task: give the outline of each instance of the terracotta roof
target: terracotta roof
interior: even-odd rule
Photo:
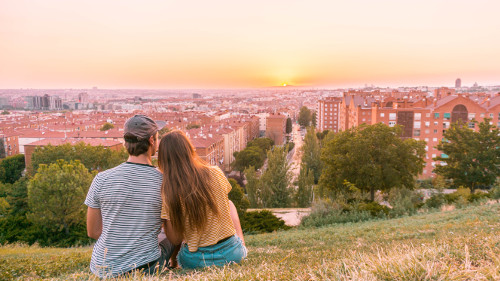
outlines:
[[[49,145],[57,146],[68,143],[74,145],[81,142],[92,145],[93,146],[98,146],[100,145],[105,147],[109,147],[119,145],[121,145],[121,143],[117,141],[110,140],[94,139],[90,139],[68,138],[67,139],[61,138],[56,138],[54,139],[44,139],[27,144],[24,146],[45,146],[51,144]]]

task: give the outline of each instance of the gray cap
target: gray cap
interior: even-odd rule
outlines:
[[[130,142],[132,143],[141,141],[147,139],[158,131],[158,127],[156,123],[150,118],[145,115],[135,115],[126,121],[124,128],[124,138],[126,142]]]

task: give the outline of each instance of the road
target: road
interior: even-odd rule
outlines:
[[[296,181],[298,178],[300,171],[301,158],[302,156],[301,149],[303,145],[303,142],[302,137],[300,133],[300,127],[298,124],[294,124],[292,132],[293,132],[293,141],[295,144],[294,154],[291,158],[290,165],[291,163],[291,171],[293,175],[293,179],[292,182]]]

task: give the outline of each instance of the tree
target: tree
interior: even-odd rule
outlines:
[[[81,142],[75,145],[65,144],[57,146],[48,145],[43,147],[37,147],[32,155],[32,167],[28,167],[29,174],[36,174],[39,164],[48,164],[56,163],[60,158],[67,161],[78,160],[91,171],[95,170],[102,171],[116,166],[127,160],[128,155],[124,148],[117,151],[115,150],[108,149],[102,146],[93,146]]]
[[[313,127],[317,127],[317,114],[315,110],[312,114],[311,120],[312,124]]]
[[[171,131],[168,127],[164,126],[166,127],[164,127],[158,131],[159,137],[160,139],[166,134]]]
[[[10,156],[0,161],[0,181],[4,183],[13,183],[20,179],[25,168],[25,158],[23,154],[19,154]]]
[[[305,165],[301,165],[300,173],[298,179],[298,187],[296,197],[296,202],[299,207],[309,207],[311,203],[312,199],[312,193],[314,185],[314,176],[312,171],[308,169]]]
[[[259,147],[262,151],[263,156],[265,159],[268,150],[272,148],[274,144],[274,142],[272,139],[265,137],[263,138],[257,138],[247,143],[247,147],[251,147],[254,146]]]
[[[102,127],[101,126],[100,131],[106,131],[114,128],[114,125],[111,123],[107,122],[105,123],[104,123]]]
[[[334,135],[325,144],[322,150],[321,157],[324,164],[323,171],[319,181],[321,188],[338,191],[347,192],[344,181],[348,181],[364,192],[370,192],[370,198],[373,202],[376,189],[385,191],[395,188],[405,187],[410,189],[414,188],[415,177],[422,172],[424,166],[425,142],[409,138],[404,140],[399,137],[402,130],[400,126],[392,128],[380,123],[373,125],[362,125]]]
[[[68,235],[71,226],[84,224],[86,208],[82,202],[84,202],[87,192],[95,174],[90,173],[86,167],[79,161],[75,161],[67,162],[63,160],[60,160],[48,166],[44,164],[40,165],[38,172],[28,183],[28,200],[30,211],[28,215],[28,219],[37,225],[51,228],[59,231],[63,230]]]
[[[262,154],[262,150],[259,147],[251,146],[235,154],[235,159],[233,163],[233,168],[238,171],[242,172],[247,168],[251,166],[256,167],[257,169],[262,167],[264,163],[264,159]]]
[[[499,129],[489,123],[491,119],[485,119],[479,125],[479,131],[476,132],[468,128],[466,124],[460,123],[453,124],[443,135],[444,139],[440,141],[437,147],[444,154],[434,159],[447,165],[437,165],[434,172],[448,179],[452,179],[454,186],[459,186],[470,187],[472,192],[479,186],[489,186],[493,185],[500,174],[500,144]]]
[[[200,128],[200,125],[198,124],[188,124],[186,127],[187,130]]]
[[[253,166],[251,166],[244,170],[245,178],[246,176],[247,183],[245,187],[247,192],[248,199],[250,203],[250,207],[255,208],[256,208],[261,206],[260,195],[260,189],[261,191],[260,183],[259,179]]]
[[[243,216],[250,205],[249,201],[244,194],[242,187],[238,184],[236,180],[235,180],[231,178],[228,180],[232,187],[232,188],[228,195],[229,199],[233,202],[237,210],[238,214],[240,218],[243,217]]]
[[[321,175],[322,168],[321,157],[321,151],[317,137],[315,131],[313,127],[309,127],[306,134],[304,138],[304,143],[302,147],[302,164],[306,166],[306,168],[312,171],[314,178],[314,182],[317,184]]]
[[[289,207],[291,202],[291,190],[290,185],[292,176],[290,170],[290,165],[287,159],[287,153],[284,147],[275,146],[272,150],[268,151],[267,155],[268,161],[268,166],[260,180],[260,186],[261,188],[260,197],[263,203],[263,207]]]
[[[286,123],[286,133],[289,134],[292,132],[292,122],[291,118],[287,118]]]
[[[306,106],[302,106],[299,112],[299,116],[298,121],[299,125],[303,127],[307,127],[310,125],[311,121],[311,112]]]

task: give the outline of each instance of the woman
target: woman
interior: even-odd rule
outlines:
[[[209,166],[199,158],[189,140],[182,131],[171,131],[160,140],[158,159],[159,168],[163,175],[162,189],[163,201],[162,219],[165,219],[164,226],[165,232],[169,240],[175,245],[185,242],[180,249],[177,259],[182,268],[196,268],[214,265],[221,266],[231,262],[239,263],[247,254],[239,219],[234,205],[228,198],[231,187],[223,172],[217,166]]]

